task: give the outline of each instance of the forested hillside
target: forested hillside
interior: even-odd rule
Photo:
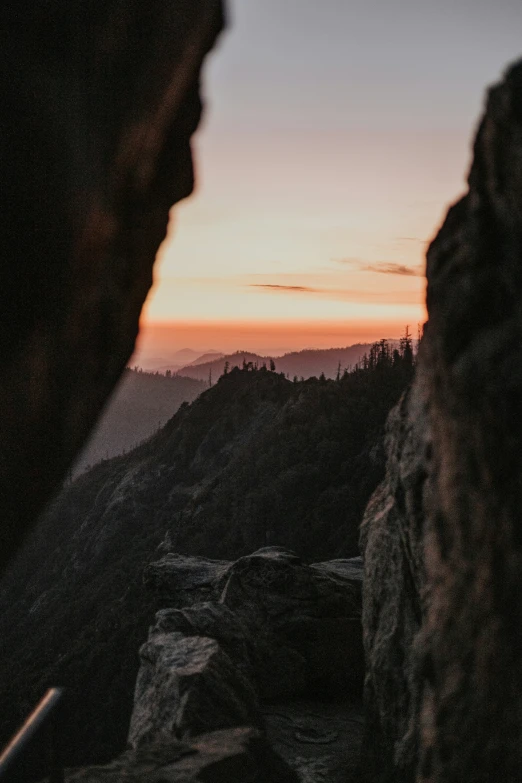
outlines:
[[[220,377],[226,367],[231,369],[236,366],[241,368],[244,362],[251,362],[261,368],[264,364],[269,368],[272,361],[277,371],[290,378],[306,379],[324,374],[326,378],[334,379],[346,369],[352,369],[361,358],[370,348],[370,344],[358,344],[343,348],[319,349],[309,349],[287,353],[282,356],[273,358],[245,351],[241,351],[204,362],[199,361],[178,369],[178,375],[199,379],[205,381],[211,378],[215,381]]]
[[[71,759],[75,764],[110,757],[123,747],[138,663],[137,650],[154,615],[155,602],[142,585],[143,567],[158,556],[158,546],[182,553],[233,559],[268,543],[296,550],[307,562],[358,554],[358,528],[368,497],[384,474],[383,429],[387,414],[412,376],[412,351],[392,352],[385,343],[374,347],[359,369],[336,380],[314,378],[296,383],[269,369],[235,369],[190,404],[184,404],[161,431],[130,453],[99,464],[64,490],[53,504],[4,581],[0,609],[0,702],[19,706],[0,727],[0,740],[6,737],[47,685],[59,683],[69,686],[73,707],[66,727],[66,745],[83,748],[82,757]]]

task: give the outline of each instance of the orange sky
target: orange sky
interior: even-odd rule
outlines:
[[[335,346],[399,335],[407,323],[413,331],[425,319],[423,270],[426,247],[442,220],[447,206],[464,192],[472,132],[480,111],[485,87],[520,50],[511,0],[498,0],[506,14],[480,0],[473,0],[474,26],[470,26],[468,13],[452,0],[427,5],[401,0],[391,8],[387,0],[328,0],[324,5],[316,0],[248,0],[230,0],[231,27],[204,69],[204,89],[209,98],[206,116],[194,142],[197,183],[196,195],[176,207],[168,235],[157,256],[154,288],[146,304],[135,364],[167,359],[180,348],[263,351]],[[437,29],[445,42],[443,59]]]
[[[263,355],[277,355],[293,350],[299,350],[310,347],[325,348],[378,340],[384,335],[398,338],[406,325],[395,320],[380,320],[369,322],[362,322],[358,320],[346,321],[230,321],[173,321],[149,324],[140,336],[136,361],[141,357],[144,368],[160,366],[160,359],[171,354],[173,344],[200,350],[205,346],[219,345],[222,351],[231,353],[240,350],[259,352]],[[410,324],[410,330],[415,336],[417,329],[417,324]]]

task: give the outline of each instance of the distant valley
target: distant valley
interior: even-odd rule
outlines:
[[[200,353],[191,349],[183,349],[174,354],[175,359],[186,364],[166,364],[154,372],[145,371],[138,367],[127,369],[98,423],[72,469],[69,478],[76,478],[86,470],[102,461],[128,452],[159,430],[178,409],[183,402],[191,402],[211,384],[215,384],[225,369],[241,368],[248,363],[261,368],[265,366],[269,368],[272,360],[277,371],[290,379],[306,379],[323,375],[328,379],[334,379],[339,372],[352,368],[369,348],[369,344],[359,344],[343,348],[323,349],[292,352],[272,359],[255,353],[238,351],[232,354],[225,355],[215,350]]]
[[[72,468],[70,478],[74,478],[101,461],[131,450],[160,429],[177,410],[183,402],[191,402],[206,388],[206,384],[201,381],[187,377],[168,377],[159,373],[149,373],[134,369],[126,369],[116,389],[84,448]]]

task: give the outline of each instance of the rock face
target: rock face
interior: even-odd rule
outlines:
[[[354,694],[360,692],[364,671],[361,622],[361,596],[362,564],[359,558],[307,566],[293,553],[278,547],[265,547],[232,563],[169,554],[146,569],[145,580],[157,593],[162,603],[177,607],[160,611],[157,616],[157,630],[207,635],[218,640],[225,650],[237,660],[246,673],[253,675],[260,698],[268,699],[313,692],[331,696],[348,689]],[[208,602],[181,608],[195,596],[204,597]]]
[[[520,629],[522,625],[522,374],[522,90],[522,66],[519,62],[489,94],[485,115],[478,130],[467,195],[452,208],[428,253],[428,320],[413,389],[390,418],[387,480],[375,494],[367,510],[363,528],[365,559],[364,633],[368,667],[366,683],[367,722],[364,764],[377,781],[415,780],[433,783],[479,783],[520,780],[522,765],[522,668]]]
[[[68,783],[79,781],[83,783],[119,783],[123,780],[136,783],[299,783],[298,777],[269,746],[266,740],[260,733],[247,727],[201,734],[191,742],[171,742],[167,745],[156,745],[128,752],[110,764],[102,767],[94,767],[66,772],[65,779]]]
[[[145,582],[163,604],[171,604],[157,613],[156,623],[141,651],[142,663],[137,682],[128,742],[134,747],[186,737],[203,730],[249,725],[266,732],[271,742],[300,778],[311,783],[343,783],[354,778],[360,745],[359,697],[363,678],[361,615],[362,560],[358,558],[307,565],[294,553],[278,547],[266,547],[234,562],[219,561],[169,554],[146,568]],[[352,694],[352,704],[346,704],[347,692]]]
[[[222,24],[220,0],[153,0],[146,2],[103,0],[24,4],[22,25],[19,5],[9,0],[0,9],[2,52],[0,60],[2,150],[0,154],[0,174],[3,190],[0,241],[2,256],[0,283],[3,323],[0,338],[0,449],[9,457],[0,463],[0,573],[50,496],[58,486],[133,351],[142,304],[151,285],[155,253],[165,234],[169,208],[190,193],[194,182],[189,140],[199,121],[201,109],[198,87],[200,65]]]
[[[195,736],[209,730],[245,725],[261,724],[255,691],[250,683],[240,672],[215,640],[202,636],[185,637],[182,633],[165,633],[152,631],[148,641],[140,650],[141,666],[136,686],[134,708],[129,733],[129,743],[134,748],[147,744],[166,742],[173,737]]]
[[[477,133],[467,195],[450,210],[443,227],[428,251],[428,325],[420,372],[425,378],[433,443],[425,551],[427,577],[431,589],[421,641],[423,674],[422,747],[419,778],[428,781],[519,781],[522,767],[522,671],[521,642],[522,614],[522,218],[522,61],[508,72],[503,83],[490,90],[486,112]]]
[[[231,563],[169,554],[146,569],[146,584],[153,585],[163,603],[169,596],[173,606],[159,610],[147,642],[143,645],[128,739],[131,750],[106,767],[94,767],[67,774],[66,780],[109,781],[121,779],[171,781],[298,781],[292,768],[312,783],[344,781],[359,747],[357,707],[337,706],[333,697],[349,685],[357,695],[362,683],[361,594],[362,565],[359,558],[307,566],[293,553],[278,547],[267,547]],[[304,697],[330,698],[326,709],[301,702]],[[283,758],[287,754],[290,767],[267,744],[266,733],[277,742]],[[187,596],[192,599],[202,591],[206,601],[182,607]],[[330,752],[317,755],[308,748],[326,745]]]
[[[230,561],[178,555],[174,553],[167,553],[164,557],[146,567],[144,573],[144,585],[155,594],[159,603],[180,608],[185,608],[209,599],[215,599],[219,592],[219,585],[230,569]]]
[[[375,492],[366,510],[361,527],[361,549],[364,554],[364,586],[363,619],[366,672],[364,693],[365,709],[365,733],[363,747],[363,767],[369,781],[406,783],[414,780],[418,756],[419,730],[419,669],[414,643],[421,626],[425,582],[423,559],[424,501],[426,478],[425,448],[428,438],[426,413],[421,402],[418,387],[414,386],[403,397],[389,417],[385,442],[388,457],[385,481]]]

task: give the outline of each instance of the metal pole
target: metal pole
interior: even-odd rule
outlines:
[[[63,697],[63,688],[50,688],[20,729],[14,736],[0,756],[0,780],[18,759],[20,755],[53,714]],[[50,783],[63,783],[63,771],[56,767],[56,771],[52,769]],[[53,757],[56,751],[52,749]]]

